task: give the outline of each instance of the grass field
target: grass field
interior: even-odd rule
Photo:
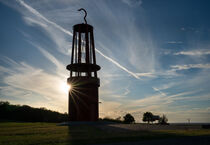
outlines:
[[[24,145],[28,144],[33,145],[43,145],[47,144],[58,145],[62,145],[64,144],[71,145],[83,144],[102,143],[132,141],[148,140],[164,138],[177,138],[187,136],[210,136],[210,130],[208,129],[188,130],[190,129],[184,130],[166,130],[144,131],[140,131],[118,132],[112,132],[100,129],[95,126],[87,125],[62,126],[58,126],[54,123],[14,123],[8,122],[10,123],[0,123],[0,145]]]

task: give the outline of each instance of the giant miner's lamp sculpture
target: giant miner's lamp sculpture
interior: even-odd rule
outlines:
[[[85,13],[85,18],[84,16],[85,23],[73,25],[73,29],[72,52],[71,60],[71,64],[70,64],[66,67],[70,72],[70,76],[67,80],[68,84],[71,85],[71,89],[69,92],[69,103],[68,101],[69,109],[68,107],[69,119],[71,121],[97,121],[98,119],[98,88],[100,85],[100,81],[98,77],[97,79],[97,71],[100,70],[100,66],[96,64],[95,48],[94,43],[93,26],[89,25],[85,19],[87,15],[86,11],[82,8],[77,11],[79,11],[83,10]]]

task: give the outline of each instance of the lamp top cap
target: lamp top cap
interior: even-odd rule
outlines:
[[[87,20],[86,19],[87,13],[85,9],[84,8],[81,8],[77,10],[80,11],[84,11],[85,13],[84,19],[85,23],[79,24],[74,25],[73,28],[76,32],[86,33],[87,32],[92,32],[93,30],[93,26],[92,26],[88,24],[87,25]]]

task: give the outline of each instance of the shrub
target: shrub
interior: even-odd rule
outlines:
[[[122,122],[127,123],[129,124],[130,123],[134,123],[135,121],[134,117],[130,114],[129,113],[127,114],[123,117],[124,119],[125,120]]]

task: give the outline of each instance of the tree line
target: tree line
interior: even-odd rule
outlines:
[[[37,108],[31,107],[27,105],[15,105],[11,104],[8,102],[0,101],[0,121],[15,121],[34,122],[63,122],[68,121],[68,114],[66,113],[60,113],[55,111],[49,110],[45,108]],[[150,112],[145,112],[143,115],[142,121],[145,122],[147,122],[149,124],[151,122],[158,121],[159,124],[163,124],[163,125],[167,124],[168,120],[166,116],[166,115],[161,116],[161,117],[157,115],[154,115]],[[127,113],[123,118],[119,117],[115,119],[107,118],[100,119],[98,120],[109,121],[119,123],[125,123],[129,124],[130,123],[135,123],[135,118],[129,113]]]
[[[163,114],[162,116],[156,115],[154,115],[150,112],[145,112],[143,115],[142,121],[145,122],[147,122],[149,125],[152,121],[153,124],[154,121],[158,121],[158,124],[164,125],[168,125],[169,124],[166,115]],[[135,120],[133,116],[129,113],[127,113],[124,117],[123,115],[123,120],[121,120],[121,117],[119,117],[115,119],[107,118],[101,119],[101,120],[114,122],[119,123],[127,123],[125,124],[135,123]]]
[[[68,120],[68,116],[67,113],[61,113],[54,111],[49,110],[45,108],[34,108],[27,105],[13,105],[8,102],[6,102],[0,101],[0,120],[3,121],[15,121],[34,122],[61,122],[66,121]]]
[[[163,114],[161,117],[157,115],[153,115],[151,112],[147,112],[143,114],[143,116],[142,121],[147,122],[149,124],[151,121],[153,124],[154,121],[158,121],[158,124],[167,125],[168,125],[168,120],[166,116],[166,115]]]

